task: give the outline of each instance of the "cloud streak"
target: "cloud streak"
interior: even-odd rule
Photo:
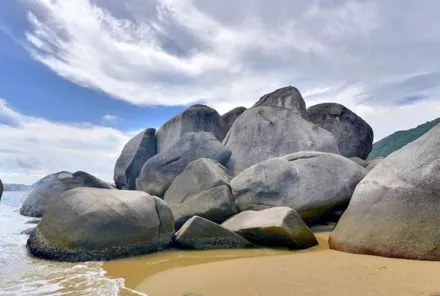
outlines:
[[[0,99],[0,118],[8,118],[8,121],[0,121],[1,148],[0,153],[0,174],[4,182],[27,183],[32,183],[48,174],[58,171],[65,170],[71,171],[84,170],[108,181],[112,181],[112,173],[114,164],[128,137],[116,129],[88,124],[63,124],[25,115],[11,108],[4,99]]]

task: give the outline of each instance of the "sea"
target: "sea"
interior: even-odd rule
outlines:
[[[125,288],[123,278],[108,278],[103,268],[103,262],[65,263],[42,260],[35,258],[28,254],[26,247],[27,235],[21,232],[37,225],[28,223],[35,218],[20,216],[19,209],[28,192],[4,192],[0,204],[0,295],[22,296],[39,295],[68,295],[72,296],[89,295],[129,296],[134,295],[147,295]]]

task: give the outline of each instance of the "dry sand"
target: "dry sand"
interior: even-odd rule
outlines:
[[[181,296],[191,292],[206,296],[277,296],[288,295],[309,296],[324,295],[329,296],[396,295],[400,296],[431,295],[440,289],[440,262],[434,262],[393,259],[371,256],[350,254],[329,250],[327,241],[329,233],[316,233],[320,246],[304,251],[270,250],[243,250],[185,251],[166,252],[105,263],[104,267],[107,271],[107,276],[125,278],[127,287],[146,293],[150,296]]]

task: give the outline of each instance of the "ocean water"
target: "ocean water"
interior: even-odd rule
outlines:
[[[24,217],[19,214],[19,209],[26,196],[27,192],[4,192],[0,205],[0,295],[22,296],[35,295],[69,295],[73,296],[80,295],[100,295],[119,296],[146,295],[124,288],[124,280],[120,278],[106,278],[102,262],[70,263],[63,263],[36,259],[29,255],[26,249],[27,236],[20,233],[37,225],[26,223],[34,218]]]

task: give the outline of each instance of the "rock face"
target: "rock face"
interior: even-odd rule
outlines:
[[[59,198],[61,194],[71,189],[79,187],[84,187],[99,188],[112,189],[111,185],[87,173],[80,171],[73,173],[63,171],[49,175],[37,182],[23,204],[20,210],[20,215],[35,217],[42,217],[48,206]]]
[[[316,238],[298,214],[292,209],[285,207],[276,207],[260,211],[244,211],[232,217],[222,224],[223,227],[238,234],[246,239],[250,242],[259,245],[277,246],[298,249],[309,248],[318,244]]]
[[[363,119],[347,108],[342,105],[335,103],[325,103],[313,106],[307,109],[308,116],[310,121],[331,132],[336,138],[341,155],[348,157],[358,157],[362,159],[366,159],[371,151],[374,137],[373,130]]]
[[[300,151],[321,151],[339,154],[339,152],[336,141],[331,133],[308,121],[301,116],[301,110],[266,106],[258,106],[247,110],[237,118],[231,129],[223,142],[232,152],[232,156],[230,161],[227,166],[228,170],[235,175],[247,168],[264,160],[289,154]]]
[[[158,197],[163,197],[166,192],[175,178],[184,171],[187,165],[193,161],[202,158],[207,158],[215,160],[223,165],[227,163],[231,155],[231,151],[224,146],[214,137],[212,133],[204,132],[195,133],[191,132],[185,134],[171,147],[165,151],[149,159],[144,165],[136,182],[138,190],[144,191]]]
[[[173,146],[185,133],[192,132],[210,132],[220,141],[222,141],[227,132],[225,125],[222,118],[216,110],[204,105],[194,105],[174,117],[165,123],[156,133],[157,143],[157,152],[160,153]]]
[[[235,121],[246,109],[245,107],[237,107],[222,115],[222,118],[225,124],[226,130],[229,131]]]
[[[379,158],[375,158],[367,161],[367,166],[365,167],[369,170],[371,170],[377,166],[384,158],[382,157],[377,157]]]
[[[340,155],[318,152],[299,152],[282,157],[270,159],[253,166],[247,169],[235,177],[231,182],[232,192],[240,211],[249,210],[259,210],[272,207],[289,207],[296,210],[306,222],[312,222],[333,209],[349,200],[357,184],[364,178],[368,171],[349,159]]]
[[[440,126],[439,124],[422,137],[390,155],[377,165],[357,187],[347,209],[341,218],[330,238],[330,247],[334,249],[353,253],[370,254],[382,256],[426,260],[440,260],[440,215]]]
[[[171,243],[174,232],[174,219],[171,211],[164,202],[143,192],[118,190],[112,190],[89,188],[77,188],[67,192],[56,202],[49,207],[41,222],[31,234],[27,244],[29,251],[34,255],[41,258],[63,261],[75,261],[108,260],[148,253],[166,247]]]
[[[276,107],[286,109],[294,110],[300,113],[303,117],[307,118],[306,104],[301,95],[299,91],[295,87],[289,86],[287,87],[281,88],[271,93],[267,94],[260,98],[260,99],[253,107],[265,106],[272,107]]]
[[[353,161],[359,165],[365,168],[366,167],[367,167],[369,163],[367,161],[357,157],[350,157],[352,158],[348,158]]]
[[[171,205],[171,209],[174,215],[176,229],[180,229],[184,223],[192,217],[196,215],[217,223],[221,223],[230,217],[236,214],[237,210],[234,199],[232,195],[230,187],[227,185],[221,185],[204,191],[184,202],[176,205]]]
[[[225,185],[229,186],[229,183],[232,177],[223,166],[213,159],[204,158],[200,158],[188,164],[182,173],[175,178],[166,192],[163,200],[169,205],[176,205],[186,201],[205,190],[218,186]]]
[[[130,140],[124,147],[116,163],[114,170],[114,180],[117,188],[121,189],[136,190],[136,180],[145,162],[156,154],[156,144],[155,129],[150,128],[143,131]]]
[[[176,242],[183,247],[194,249],[216,249],[239,248],[250,247],[252,244],[242,237],[235,233],[226,229],[219,225],[201,217],[195,216],[186,222],[176,234]]]

